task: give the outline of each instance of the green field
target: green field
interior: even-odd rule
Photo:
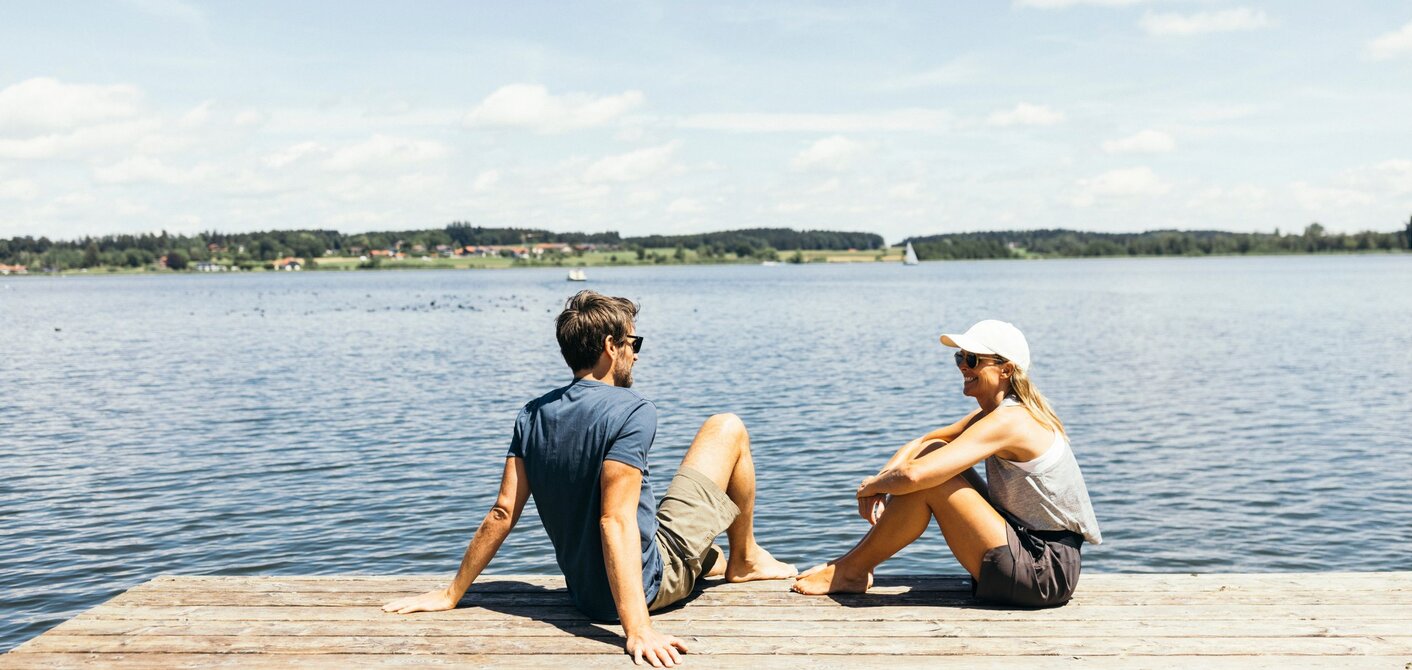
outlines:
[[[375,264],[352,257],[327,256],[314,259],[313,266],[304,266],[306,271],[398,270],[431,269],[503,269],[522,267],[579,267],[732,264],[760,264],[765,259],[753,257],[738,257],[733,254],[704,258],[691,249],[683,249],[679,259],[676,248],[645,249],[641,260],[635,251],[608,251],[586,252],[581,255],[547,256],[536,259],[516,259],[501,257],[463,257],[411,256],[400,259],[381,258]],[[778,263],[829,263],[900,262],[903,251],[895,247],[884,250],[791,250],[778,252]],[[149,265],[135,268],[106,266],[87,269],[71,269],[57,273],[67,275],[130,275],[174,272]],[[261,262],[245,270],[252,272],[271,272]],[[197,273],[193,268],[179,272]],[[32,275],[47,274],[32,271]]]
[[[645,249],[641,260],[634,251],[598,251],[559,257],[546,256],[538,259],[519,260],[501,257],[458,257],[444,258],[433,256],[378,260],[376,269],[494,269],[518,267],[581,267],[698,264],[751,264],[763,262],[758,258],[739,258],[732,254],[704,259],[691,249],[682,249],[682,257],[678,259],[674,248]],[[779,252],[779,262],[787,263],[798,254],[800,262],[854,262],[901,261],[901,250],[890,249],[885,251],[811,250]],[[315,260],[317,270],[340,270],[369,269],[370,264],[351,257],[324,257]]]

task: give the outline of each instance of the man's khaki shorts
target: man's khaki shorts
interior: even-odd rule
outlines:
[[[724,560],[718,549],[713,550],[714,539],[728,528],[739,514],[739,509],[709,477],[691,468],[683,466],[678,470],[658,507],[657,518],[659,525],[655,539],[663,561],[664,571],[657,596],[649,605],[649,610],[656,610],[680,601],[693,591],[697,579],[711,567],[715,560]]]

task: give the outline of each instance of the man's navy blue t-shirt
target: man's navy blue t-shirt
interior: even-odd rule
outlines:
[[[634,391],[582,378],[528,403],[518,415],[508,456],[523,458],[531,492],[541,521],[555,548],[556,558],[576,607],[591,617],[613,621],[618,617],[606,574],[599,522],[601,515],[600,478],[604,460],[615,460],[637,468],[643,472],[637,515],[641,541],[644,595],[649,603],[656,597],[664,567],[654,539],[658,526],[655,513],[655,500],[648,474],[647,456],[656,434],[656,406]]]

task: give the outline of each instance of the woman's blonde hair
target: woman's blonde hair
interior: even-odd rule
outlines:
[[[1065,432],[1064,426],[1044,396],[1028,377],[1026,372],[1018,366],[1011,363],[1012,369],[1010,380],[1010,393],[1026,408],[1033,418],[1043,425],[1061,432]]]

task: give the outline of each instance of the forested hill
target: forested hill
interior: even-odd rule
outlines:
[[[848,249],[869,250],[885,248],[884,240],[879,234],[814,230],[799,231],[781,228],[761,228],[688,235],[666,236],[660,235],[626,238],[623,242],[647,248],[665,248],[678,246],[695,249],[712,246],[719,252],[732,252],[742,256],[752,255],[753,250],[768,248],[779,250],[843,250]]]
[[[330,230],[282,230],[242,233],[209,232],[191,235],[153,234],[107,236],[55,241],[45,237],[0,238],[0,263],[61,270],[104,266],[136,268],[146,266],[165,256],[183,263],[218,259],[236,262],[262,262],[287,257],[318,258],[327,255],[357,255],[375,249],[412,249],[433,250],[443,247],[518,245],[544,243],[587,244],[623,250],[685,247],[707,256],[733,253],[744,258],[773,254],[775,250],[809,250],[882,249],[884,238],[872,233],[781,229],[749,229],[676,236],[621,237],[618,232],[562,233],[530,228],[493,228],[454,223],[443,228],[346,234]]]
[[[1190,231],[1162,230],[1137,233],[1099,233],[1057,229],[960,233],[908,238],[921,260],[1022,258],[1031,257],[1161,256],[1167,255],[1266,254],[1390,250],[1407,250],[1412,236],[1412,219],[1404,230],[1392,232],[1327,233],[1320,224],[1311,224],[1299,233],[1241,233],[1218,231]]]

